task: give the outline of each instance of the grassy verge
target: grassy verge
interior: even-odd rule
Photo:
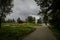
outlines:
[[[60,31],[55,28],[51,26],[49,26],[49,29],[51,29],[54,35],[55,37],[56,35],[57,40],[60,40]]]
[[[1,24],[3,25],[1,29],[0,30],[0,40],[21,40],[27,35],[35,30],[35,28],[29,27],[20,26],[19,24],[15,25],[17,24],[11,25],[11,22],[9,25],[9,22],[6,26],[6,24]],[[14,28],[14,26],[15,26],[15,27]]]
[[[32,27],[37,26],[42,26],[42,24],[38,24],[32,23],[24,23],[20,24],[16,23],[4,23],[1,25],[8,26],[15,26],[13,27],[17,26],[21,26],[26,27],[26,26],[30,27],[34,26]]]
[[[33,25],[33,27],[36,26],[42,26],[42,24],[38,24],[32,23],[25,23],[27,24],[23,24],[23,25],[32,27]]]

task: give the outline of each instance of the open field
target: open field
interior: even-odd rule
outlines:
[[[35,30],[36,29],[32,26],[41,26],[41,24],[37,24],[27,23],[20,24],[16,23],[2,23],[2,28],[0,30],[0,40],[21,40],[27,35]]]
[[[38,24],[30,23],[24,23],[20,24],[16,23],[2,23],[2,26],[6,26],[17,27],[30,27],[34,26],[32,27],[37,26],[42,26],[42,24]]]

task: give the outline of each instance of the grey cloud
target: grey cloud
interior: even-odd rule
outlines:
[[[38,11],[39,13],[40,7],[38,6],[37,5],[34,0],[14,0],[14,7],[11,9],[13,9],[13,13],[11,13],[11,14],[6,16],[6,19],[14,19],[12,18],[17,19],[19,17],[22,19],[24,19],[30,15],[37,15]]]

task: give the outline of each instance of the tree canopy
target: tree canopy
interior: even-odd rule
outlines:
[[[12,10],[11,10],[13,6],[13,0],[0,0],[0,27],[1,25],[1,20],[6,17],[6,15],[12,12]]]
[[[51,24],[55,27],[59,29],[60,29],[60,20],[59,22],[60,18],[60,7],[59,3],[60,5],[60,0],[35,0],[36,2],[40,7],[40,9],[41,9],[44,16],[45,17],[47,17],[44,19],[47,19],[49,15],[52,19],[48,21],[51,23],[49,24]],[[49,14],[48,12],[51,10],[51,12]]]
[[[31,16],[28,16],[27,19],[28,22],[33,23],[35,20],[35,18]]]

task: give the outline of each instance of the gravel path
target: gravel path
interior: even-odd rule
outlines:
[[[44,26],[40,27],[36,26],[36,28],[35,26],[36,30],[30,34],[26,36],[23,40],[56,40],[56,39],[53,34],[52,32],[48,27]]]

